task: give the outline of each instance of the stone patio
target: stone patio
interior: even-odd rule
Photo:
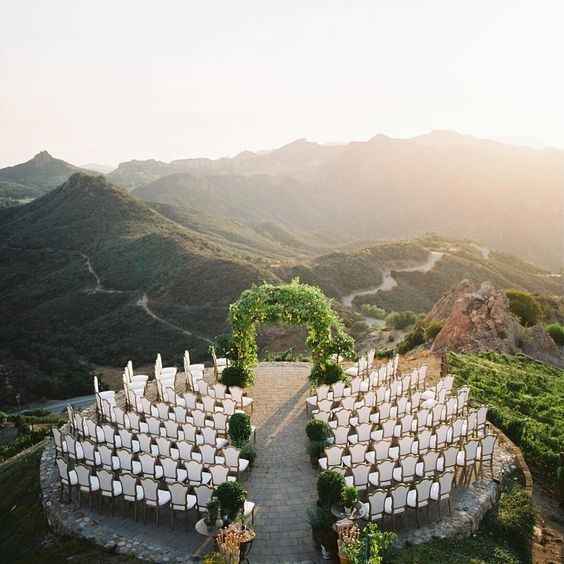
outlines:
[[[311,465],[306,449],[305,425],[307,421],[305,399],[309,392],[308,375],[310,367],[307,363],[277,363],[261,363],[257,370],[256,383],[250,394],[255,400],[253,423],[257,428],[257,459],[255,465],[243,480],[249,499],[257,503],[255,524],[257,537],[249,559],[256,564],[321,562],[320,555],[315,549],[307,517],[307,509],[315,503],[317,472]],[[162,511],[160,528],[154,526],[154,517],[149,512],[147,525],[134,521],[131,514],[125,518],[122,507],[112,518],[108,505],[103,515],[98,511],[90,511],[86,503],[79,509],[74,505],[60,503],[54,446],[51,442],[44,452],[41,465],[41,481],[44,505],[49,522],[57,532],[85,537],[111,550],[134,555],[139,558],[157,562],[196,562],[212,548],[211,541],[194,532],[195,515],[178,519],[175,531],[169,527],[167,511]],[[417,530],[414,520],[408,518],[400,534],[398,544],[426,542],[434,537],[449,537],[469,534],[476,529],[484,513],[494,503],[497,492],[497,482],[490,478],[474,482],[469,488],[457,489],[453,498],[452,516],[445,511],[441,520],[437,517]],[[502,446],[495,449],[494,476],[509,470],[514,466],[513,456]]]

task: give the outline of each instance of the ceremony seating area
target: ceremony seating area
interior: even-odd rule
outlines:
[[[68,407],[69,422],[61,429],[53,428],[62,499],[65,491],[69,502],[76,490],[79,505],[85,493],[91,507],[94,500],[111,499],[112,514],[117,499],[131,506],[137,520],[138,505],[142,505],[144,520],[147,507],[154,510],[157,525],[161,508],[168,508],[172,525],[175,513],[195,510],[199,516],[206,512],[215,488],[228,481],[236,481],[249,467],[249,461],[241,456],[241,450],[231,443],[229,433],[231,416],[252,407],[253,402],[240,387],[229,388],[218,382],[210,386],[204,379],[204,364],[191,365],[187,350],[184,356],[184,372],[179,372],[176,367],[163,367],[161,356],[157,356],[153,381],[146,375],[134,373],[132,362],[128,362],[123,374],[124,402],[112,391],[101,391],[96,376],[93,381],[96,394],[96,414],[88,417]],[[254,520],[255,503],[244,501],[243,518]],[[148,398],[148,388],[156,392],[156,402]],[[217,363],[222,361],[214,358],[214,374],[220,373]]]
[[[351,381],[319,386],[306,401],[312,417],[327,424],[330,438],[318,462],[320,470],[333,470],[343,475],[346,484],[358,488],[363,499],[361,517],[373,521],[380,521],[387,515],[393,517],[405,514],[409,508],[415,511],[418,525],[420,510],[425,509],[428,516],[430,504],[434,502],[440,515],[442,501],[449,504],[453,488],[466,486],[483,474],[486,464],[492,469],[494,449],[497,437],[488,431],[486,406],[469,407],[469,388],[453,389],[453,376],[442,377],[433,385],[427,385],[427,369],[425,365],[404,374],[398,372],[398,356],[376,369],[372,368],[372,354],[346,372]]]

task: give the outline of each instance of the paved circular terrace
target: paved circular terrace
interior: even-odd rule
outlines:
[[[306,363],[261,363],[257,370],[256,383],[250,394],[255,400],[253,423],[257,428],[257,459],[255,465],[243,478],[249,499],[257,503],[256,526],[257,537],[249,557],[256,564],[320,562],[320,555],[315,549],[307,517],[307,509],[315,503],[317,472],[311,465],[306,449],[305,425],[307,421],[305,403],[309,390],[308,377],[310,366]],[[150,514],[146,524],[134,521],[130,512],[126,518],[120,503],[113,517],[110,513],[109,502],[103,512],[89,510],[87,500],[80,509],[74,504],[60,503],[54,444],[50,442],[44,451],[40,471],[44,505],[49,522],[55,531],[84,537],[111,550],[134,555],[141,559],[159,562],[196,562],[212,548],[209,540],[194,531],[195,514],[178,519],[174,531],[168,525],[164,510],[160,527],[156,528]],[[447,537],[468,534],[476,529],[484,513],[493,505],[497,492],[497,482],[489,478],[474,482],[469,488],[456,488],[452,500],[452,512],[417,529],[409,516],[400,532],[397,544],[426,542],[435,537]],[[494,477],[514,466],[513,456],[499,443],[494,461]]]

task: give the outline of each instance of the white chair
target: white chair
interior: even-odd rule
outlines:
[[[351,469],[352,477],[352,485],[359,489],[367,489],[370,483],[369,478],[372,473],[372,465],[365,463],[353,465]]]
[[[364,513],[368,514],[368,520],[373,521],[379,521],[383,519],[385,504],[388,495],[385,490],[376,490],[368,496],[368,502],[364,504],[363,511]]]
[[[134,459],[132,453],[126,449],[117,449],[116,454],[119,460],[121,472],[128,472],[135,475],[141,474],[142,470],[140,462]]]
[[[139,485],[136,477],[126,473],[121,473],[118,477],[122,486],[122,495],[124,500],[134,504],[134,518],[137,522],[137,508],[138,502],[143,500],[144,496],[143,488]]]
[[[137,433],[137,439],[139,443],[139,448],[140,452],[147,453],[155,455],[158,454],[158,450],[155,444],[153,444],[153,437],[147,434],[143,433]]]
[[[186,462],[192,460],[196,460],[201,461],[201,454],[193,452],[194,445],[186,441],[177,441],[176,446],[179,460]]]
[[[414,487],[408,492],[407,499],[407,506],[416,509],[416,519],[418,528],[420,524],[419,519],[419,510],[426,507],[427,517],[429,513],[430,495],[433,482],[431,479],[423,479],[414,484]]]
[[[62,437],[64,441],[67,445],[67,451],[68,457],[72,460],[79,461],[84,459],[84,455],[80,441],[77,441],[71,434],[67,434]]]
[[[478,450],[481,443],[477,440],[471,440],[464,444],[463,449],[459,452],[457,460],[457,466],[462,467],[462,483],[469,483],[473,472],[475,472],[477,478],[478,476],[476,468],[476,464],[478,460]]]
[[[400,484],[391,489],[389,493],[389,499],[392,503],[386,503],[385,512],[391,516],[394,521],[397,515],[402,515],[405,513],[407,505],[407,497],[410,489],[408,485]]]
[[[213,465],[217,463],[223,463],[223,459],[217,455],[217,450],[215,446],[203,444],[199,448],[200,452],[202,456],[202,463],[206,466]]]
[[[419,455],[423,454],[428,451],[431,447],[432,431],[425,428],[417,433],[416,437],[417,439],[417,451]]]
[[[114,511],[115,499],[121,496],[123,491],[121,482],[113,479],[113,472],[103,469],[97,471],[97,476],[99,481],[102,498],[107,497],[111,498],[111,511],[113,516]]]
[[[188,474],[186,469],[180,467],[178,461],[172,458],[168,457],[160,457],[159,460],[163,470],[163,476],[164,480],[168,483],[179,482],[184,482],[187,478]]]
[[[170,507],[171,511],[171,525],[174,529],[174,521],[175,511],[186,512],[195,507],[197,503],[197,497],[189,493],[190,489],[187,485],[178,482],[167,485],[171,495],[171,503]]]
[[[430,494],[430,498],[436,501],[438,506],[439,517],[441,513],[441,502],[448,499],[449,512],[451,512],[451,500],[450,496],[454,479],[454,472],[450,471],[440,475],[437,482],[433,483]]]
[[[229,470],[226,466],[219,464],[208,466],[208,469],[211,475],[211,482],[214,488],[228,481],[234,481],[237,479],[233,476],[229,476]]]
[[[168,438],[164,437],[159,437],[155,439],[155,443],[157,447],[157,453],[159,457],[171,457],[171,442]]]
[[[322,470],[326,470],[335,467],[342,466],[342,459],[344,452],[344,448],[340,446],[325,447],[325,457],[321,457],[318,462],[319,465]]]
[[[366,462],[366,455],[368,447],[367,443],[359,443],[354,445],[349,448],[349,454],[342,457],[342,461],[345,466],[352,467],[359,464]]]
[[[493,462],[494,450],[497,439],[497,435],[491,434],[485,436],[480,442],[479,456],[480,464],[480,475],[483,476],[483,467],[485,463],[489,462],[490,468],[490,472],[493,477]]]
[[[109,424],[104,424],[106,425],[102,425],[102,430],[104,435],[104,439],[107,445],[111,446],[113,448],[119,448],[122,446],[120,437],[117,435],[113,426]]]
[[[91,441],[84,439],[81,444],[84,456],[84,461],[87,465],[91,466],[96,467],[101,465],[101,459],[100,454],[97,450],[97,445]]]
[[[437,469],[437,463],[440,456],[440,453],[436,451],[430,450],[421,456],[421,460],[422,464],[418,469],[418,475],[422,477],[433,477]]]
[[[199,484],[201,485],[197,485],[193,488],[197,499],[197,503],[196,503],[199,516],[203,512],[207,512],[207,507],[212,498],[213,492],[214,491],[212,487],[204,484]]]
[[[197,401],[197,397],[195,393],[191,392],[186,392],[183,394],[184,404],[184,405],[187,410],[191,410],[196,409],[198,408]]]
[[[142,474],[147,477],[159,479],[163,477],[163,470],[162,466],[156,464],[156,458],[148,453],[143,453],[138,456],[141,467]]]
[[[66,443],[63,439],[62,434],[58,428],[53,427],[51,429],[53,437],[56,450],[56,454],[60,456],[67,453],[68,448]]]
[[[144,522],[146,517],[145,512],[147,507],[155,509],[156,524],[159,525],[160,508],[170,503],[171,497],[171,493],[168,491],[159,489],[157,481],[152,478],[146,477],[138,479],[143,490],[144,512]]]
[[[69,470],[68,465],[62,458],[58,457],[56,460],[59,475],[60,485],[60,497],[61,501],[63,500],[64,488],[66,486],[68,494],[68,501],[72,500],[71,499],[71,488],[78,485],[78,477],[75,470]]]
[[[119,470],[120,466],[120,462],[118,457],[113,454],[114,450],[106,445],[98,445],[98,451],[100,455],[101,464],[103,468],[110,471]]]
[[[230,447],[223,448],[222,452],[224,459],[223,463],[228,467],[230,471],[236,473],[238,477],[242,471],[243,473],[249,466],[249,460],[240,458],[240,450],[237,448],[232,446]]]
[[[89,505],[92,506],[92,494],[93,494],[99,491],[100,487],[98,477],[91,474],[91,470],[88,466],[77,464],[74,469],[77,475],[79,496],[79,506],[81,503],[81,495],[83,492],[88,493]]]
[[[378,481],[380,486],[383,487],[391,486],[393,478],[393,474],[395,466],[395,462],[390,460],[384,460],[381,462],[377,463],[376,467],[378,474]]]
[[[399,467],[401,470],[401,476],[399,480],[397,480],[405,483],[409,483],[414,481],[416,473],[416,467],[419,457],[413,454],[409,454],[404,456],[399,459]]]
[[[183,463],[187,473],[187,479],[189,483],[193,485],[208,484],[211,480],[211,473],[204,471],[204,467],[202,463],[195,460],[191,460]]]
[[[414,453],[415,439],[411,436],[406,436],[399,439],[398,441],[399,457],[404,456],[409,454]]]
[[[171,420],[163,421],[164,433],[166,438],[175,440],[179,438],[179,424],[175,421]]]
[[[349,441],[349,426],[341,426],[333,429],[333,438],[334,444],[342,446],[346,446]]]

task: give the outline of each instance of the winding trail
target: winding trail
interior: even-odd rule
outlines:
[[[398,286],[397,281],[392,277],[390,269],[383,272],[383,280],[379,285],[365,290],[357,291],[343,297],[342,300],[343,305],[352,308],[354,299],[358,296],[363,296],[376,294],[380,291],[389,291]],[[422,264],[417,266],[400,269],[396,269],[396,272],[428,272],[433,269],[436,263],[444,256],[444,252],[434,251],[430,251],[427,260]],[[363,317],[370,325],[374,325],[377,320],[368,316]]]
[[[143,293],[142,297],[136,302],[137,306],[142,308],[148,316],[161,323],[169,327],[186,335],[187,336],[199,339],[207,343],[212,344],[212,341],[206,337],[196,334],[185,329],[159,316],[153,311],[149,308],[148,297],[146,293]]]

